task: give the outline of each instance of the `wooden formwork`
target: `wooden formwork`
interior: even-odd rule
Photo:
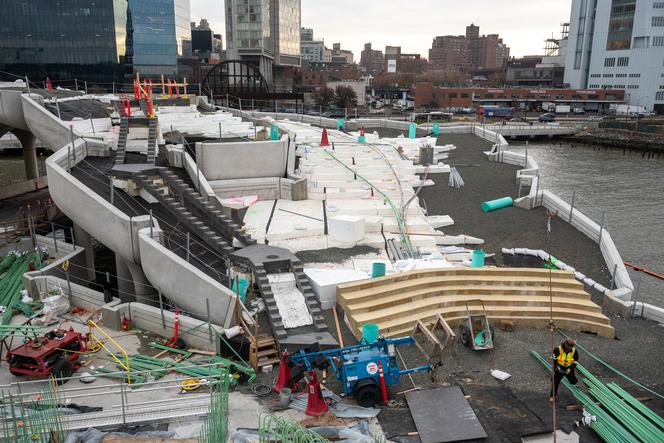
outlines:
[[[527,268],[452,268],[420,270],[340,285],[337,289],[337,302],[344,310],[348,323],[356,337],[361,337],[363,324],[376,323],[384,335],[390,337],[409,334],[418,320],[426,324],[434,323],[438,314],[453,325],[467,317],[466,303],[473,300],[482,300],[490,320],[496,324],[503,320],[509,320],[522,327],[543,328],[547,326],[551,315],[557,327],[578,331],[587,331],[607,337],[614,337],[614,330],[607,317],[603,315],[599,306],[592,302],[582,283],[576,281],[573,273],[555,270]],[[474,314],[474,305],[470,304],[470,311]]]

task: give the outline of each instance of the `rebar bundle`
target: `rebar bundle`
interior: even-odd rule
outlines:
[[[21,442],[36,442],[47,443],[64,441],[66,425],[55,381],[51,380],[49,384],[49,389],[42,392],[31,401],[26,403],[20,398],[0,391],[0,414],[2,414],[2,434],[4,441]]]
[[[267,443],[275,441],[279,441],[283,443],[328,443],[330,441],[315,433],[310,431],[296,423],[270,414],[262,414],[259,419],[259,443]]]
[[[210,381],[211,396],[210,411],[208,416],[202,427],[199,441],[202,443],[211,443],[226,442],[228,433],[228,403],[229,377],[227,372],[220,377],[212,379]]]

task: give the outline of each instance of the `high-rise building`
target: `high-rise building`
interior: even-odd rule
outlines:
[[[122,82],[126,74],[131,74],[130,54],[131,45],[127,33],[132,27],[127,25],[129,16],[127,0],[97,0],[93,3],[88,0],[71,0],[58,2],[51,0],[1,0],[0,5],[0,16],[3,20],[0,29],[0,70],[22,76],[27,75],[31,80],[40,82],[49,76],[52,80],[77,78],[100,83]]]
[[[226,0],[226,36],[228,59],[237,59],[254,64],[270,84],[273,80],[273,67],[300,67],[300,41],[301,7],[300,0]]]
[[[624,89],[626,99],[631,105],[642,106],[649,110],[664,112],[664,10],[664,2],[645,0],[608,0],[604,1],[588,0],[572,0],[569,34],[565,62],[565,82],[573,88],[590,89]]]
[[[475,70],[484,71],[499,71],[505,68],[508,60],[510,51],[498,34],[480,35],[480,27],[472,24],[466,27],[466,34],[458,36],[440,36],[435,38],[429,53],[429,60],[432,70],[450,73],[468,73]]]
[[[472,64],[471,51],[467,39],[463,36],[455,36],[449,35],[447,36],[438,36],[433,40],[432,47],[429,51],[429,62],[432,70],[448,73],[465,73],[470,71]]]
[[[325,51],[325,47],[324,40],[315,40],[313,29],[309,28],[301,28],[300,45],[300,51],[302,60],[304,60],[315,63],[321,63],[324,61]]]
[[[191,39],[190,16],[190,0],[129,0],[133,32],[133,56],[134,72],[146,76],[157,76],[161,75],[172,76],[178,76],[178,58],[183,55],[183,41]]]
[[[364,50],[361,52],[360,65],[369,74],[382,72],[384,68],[385,59],[382,51],[372,49],[372,44],[367,42],[364,46]]]

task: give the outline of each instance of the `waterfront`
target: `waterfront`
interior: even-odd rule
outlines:
[[[627,152],[624,156],[622,151],[577,145],[553,144],[529,144],[528,153],[539,163],[543,188],[549,189],[570,203],[576,190],[575,207],[599,223],[605,213],[609,231],[624,260],[652,270],[664,275],[664,261],[661,256],[664,246],[664,175],[664,159],[646,159],[638,152]],[[630,271],[635,287],[640,283],[640,290],[637,299],[664,307],[664,282],[643,274]],[[511,144],[510,149],[517,152],[524,152],[525,144]]]

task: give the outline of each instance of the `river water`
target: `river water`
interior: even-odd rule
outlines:
[[[643,158],[641,153],[635,152],[623,155],[623,151],[602,149],[584,146],[559,144],[529,144],[527,153],[539,163],[543,189],[548,189],[570,203],[576,190],[575,207],[600,224],[605,212],[608,229],[624,261],[664,274],[664,165],[664,158],[652,159]],[[639,287],[636,299],[664,307],[664,282],[644,274],[630,271],[634,285]],[[524,144],[511,144],[510,150],[524,152]]]

